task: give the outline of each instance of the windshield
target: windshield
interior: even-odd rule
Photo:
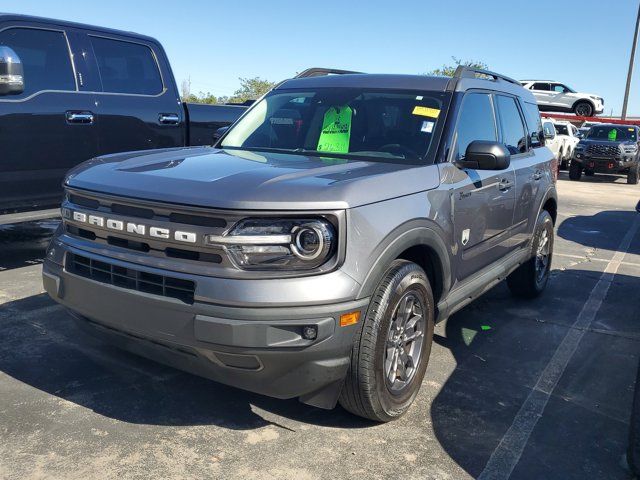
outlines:
[[[361,158],[390,162],[421,162],[429,152],[433,137],[441,121],[441,110],[447,94],[439,92],[409,92],[370,90],[354,88],[320,88],[307,90],[275,90],[253,107],[229,132],[222,140],[220,147],[261,151],[280,151],[340,158]]]
[[[622,126],[594,126],[589,131],[586,138],[595,140],[616,141],[637,141],[636,129],[632,127]]]
[[[563,125],[555,124],[555,128],[558,135],[569,135],[568,129],[566,125]]]

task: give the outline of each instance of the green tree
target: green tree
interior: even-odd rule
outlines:
[[[233,95],[229,98],[229,102],[236,103],[242,103],[248,100],[254,100],[260,97],[274,87],[276,83],[257,77],[252,78],[239,78],[240,84],[240,88],[235,91]]]
[[[489,66],[485,63],[480,61],[470,60],[466,60],[464,61],[453,56],[452,57],[453,64],[448,65],[444,65],[440,68],[435,69],[427,73],[427,75],[440,76],[452,77],[457,67],[461,65],[468,66],[475,68],[487,70]]]

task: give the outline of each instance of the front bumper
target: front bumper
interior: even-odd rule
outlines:
[[[574,157],[571,161],[576,161],[581,164],[584,169],[592,170],[596,173],[616,173],[627,170],[633,165],[636,160],[633,156],[625,157],[608,157],[594,156],[580,152],[575,152]]]
[[[177,368],[229,385],[277,398],[300,398],[302,402],[331,409],[336,403],[350,360],[353,337],[358,328],[358,324],[341,327],[339,319],[345,313],[360,312],[360,322],[364,317],[369,300],[365,299],[323,305],[243,307],[218,305],[204,301],[198,294],[192,304],[151,293],[128,289],[81,276],[69,271],[60,260],[75,249],[54,241],[55,251],[49,254],[43,266],[43,281],[45,289],[53,299],[69,308],[82,328],[127,350]],[[317,339],[306,340],[302,333],[304,326],[313,326],[317,332]],[[198,287],[207,285],[208,278],[192,276]],[[93,255],[97,260],[108,262],[114,260]]]

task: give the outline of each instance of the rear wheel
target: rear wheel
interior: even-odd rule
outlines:
[[[395,420],[407,411],[419,391],[427,366],[432,343],[434,323],[434,303],[432,290],[424,270],[414,263],[397,259],[390,266],[375,293],[360,330],[356,335],[351,357],[351,362],[339,403],[351,413],[380,422]]]
[[[554,229],[552,217],[547,211],[543,210],[538,218],[534,233],[532,248],[534,256],[507,277],[507,283],[512,293],[516,296],[526,298],[535,298],[543,292],[548,282],[550,271],[554,241]]]
[[[574,106],[574,112],[577,116],[592,117],[594,109],[592,104],[587,101],[578,101]]]
[[[631,167],[627,175],[627,183],[629,184],[633,184],[635,185],[639,183],[640,177],[640,162],[638,162],[633,166]]]
[[[582,167],[580,163],[575,161],[572,161],[569,168],[569,178],[572,180],[577,181],[581,179],[582,173]]]

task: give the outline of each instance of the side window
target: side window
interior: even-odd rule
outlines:
[[[544,142],[544,137],[542,129],[542,124],[539,111],[538,106],[530,103],[524,102],[522,104],[524,108],[524,112],[529,134],[529,143],[530,147],[535,148],[543,146]]]
[[[563,93],[567,92],[567,90],[565,86],[561,84],[553,84],[552,86],[552,90],[557,93]]]
[[[488,94],[480,93],[470,93],[464,97],[457,125],[457,155],[458,159],[464,158],[467,146],[474,140],[479,140],[496,141],[497,139],[494,114],[491,99]]]
[[[508,149],[512,155],[525,152],[527,151],[527,142],[524,127],[520,113],[514,98],[498,95],[496,97],[502,133],[502,141]]]
[[[536,82],[535,84],[534,82],[532,89],[535,90],[546,91],[550,91],[550,85],[551,84],[547,83]]]
[[[23,65],[24,92],[11,98],[24,98],[41,91],[48,90],[75,91],[76,87],[68,46],[64,33],[56,31],[26,28],[11,28],[0,32],[0,45],[7,46],[13,49],[20,58]]]
[[[99,37],[90,36],[95,55],[104,92],[153,95],[161,93],[163,89],[163,84],[155,57],[150,48],[144,45]]]

